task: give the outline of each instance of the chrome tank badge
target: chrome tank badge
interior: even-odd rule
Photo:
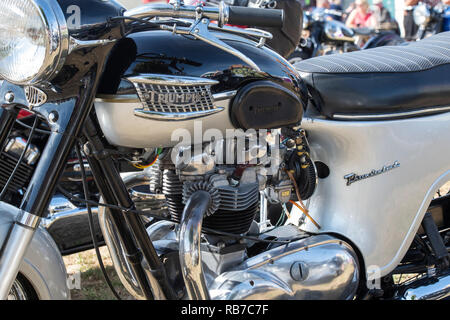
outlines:
[[[351,173],[344,176],[344,177],[347,181],[346,185],[348,186],[355,182],[375,176],[389,171],[396,168],[400,167],[400,163],[397,161],[393,161],[395,162],[391,165],[385,166],[384,167],[378,170],[373,169],[370,173],[359,175],[355,173]]]
[[[211,87],[219,83],[219,81],[203,78],[155,74],[143,74],[126,79],[132,82],[143,105],[143,108],[138,108],[133,111],[136,116],[155,120],[170,121],[176,121],[193,119],[217,113],[225,108],[214,106],[214,98],[211,92]]]

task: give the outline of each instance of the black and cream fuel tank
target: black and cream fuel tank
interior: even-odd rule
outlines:
[[[187,130],[192,136],[195,130],[217,129],[224,133],[228,129],[270,129],[296,125],[301,122],[306,95],[303,84],[294,68],[282,57],[267,47],[258,47],[258,42],[236,34],[214,31],[214,36],[245,55],[258,67],[256,68],[239,57],[217,47],[191,37],[161,30],[139,32],[131,34],[117,43],[110,56],[99,87],[95,108],[100,124],[107,140],[113,145],[138,148],[153,147],[170,147],[178,143],[178,129]]]

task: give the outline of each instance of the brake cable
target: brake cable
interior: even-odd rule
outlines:
[[[100,268],[107,284],[110,289],[117,300],[121,300],[120,296],[115,289],[107,273],[104,265],[102,259],[99,249],[98,243],[95,234],[94,229],[94,225],[93,216],[90,204],[86,202],[87,213],[88,211],[88,217],[89,227],[94,247]],[[84,193],[85,200],[89,200],[89,192],[84,165],[79,145],[75,142],[75,151],[77,155],[80,167],[81,172],[83,189]]]

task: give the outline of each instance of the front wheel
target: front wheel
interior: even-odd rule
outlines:
[[[8,295],[7,300],[37,300],[37,296],[36,293],[27,279],[20,274],[19,274],[13,284],[9,294]]]

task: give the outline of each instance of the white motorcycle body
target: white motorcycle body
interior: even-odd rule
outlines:
[[[431,116],[389,121],[340,121],[326,120],[316,116],[305,117],[302,126],[309,134],[309,140],[315,160],[329,164],[330,175],[324,179],[320,179],[315,193],[310,199],[309,210],[321,227],[320,231],[307,219],[301,228],[314,233],[334,233],[342,235],[353,243],[362,255],[368,277],[380,277],[389,273],[400,263],[420,225],[424,215],[436,191],[450,179],[450,150],[442,147],[450,144],[450,137],[447,133],[450,125],[450,112]],[[353,173],[360,175],[392,165],[396,162],[400,163],[398,167],[374,176],[348,184],[344,176]],[[299,210],[295,208],[290,221],[297,219]]]

